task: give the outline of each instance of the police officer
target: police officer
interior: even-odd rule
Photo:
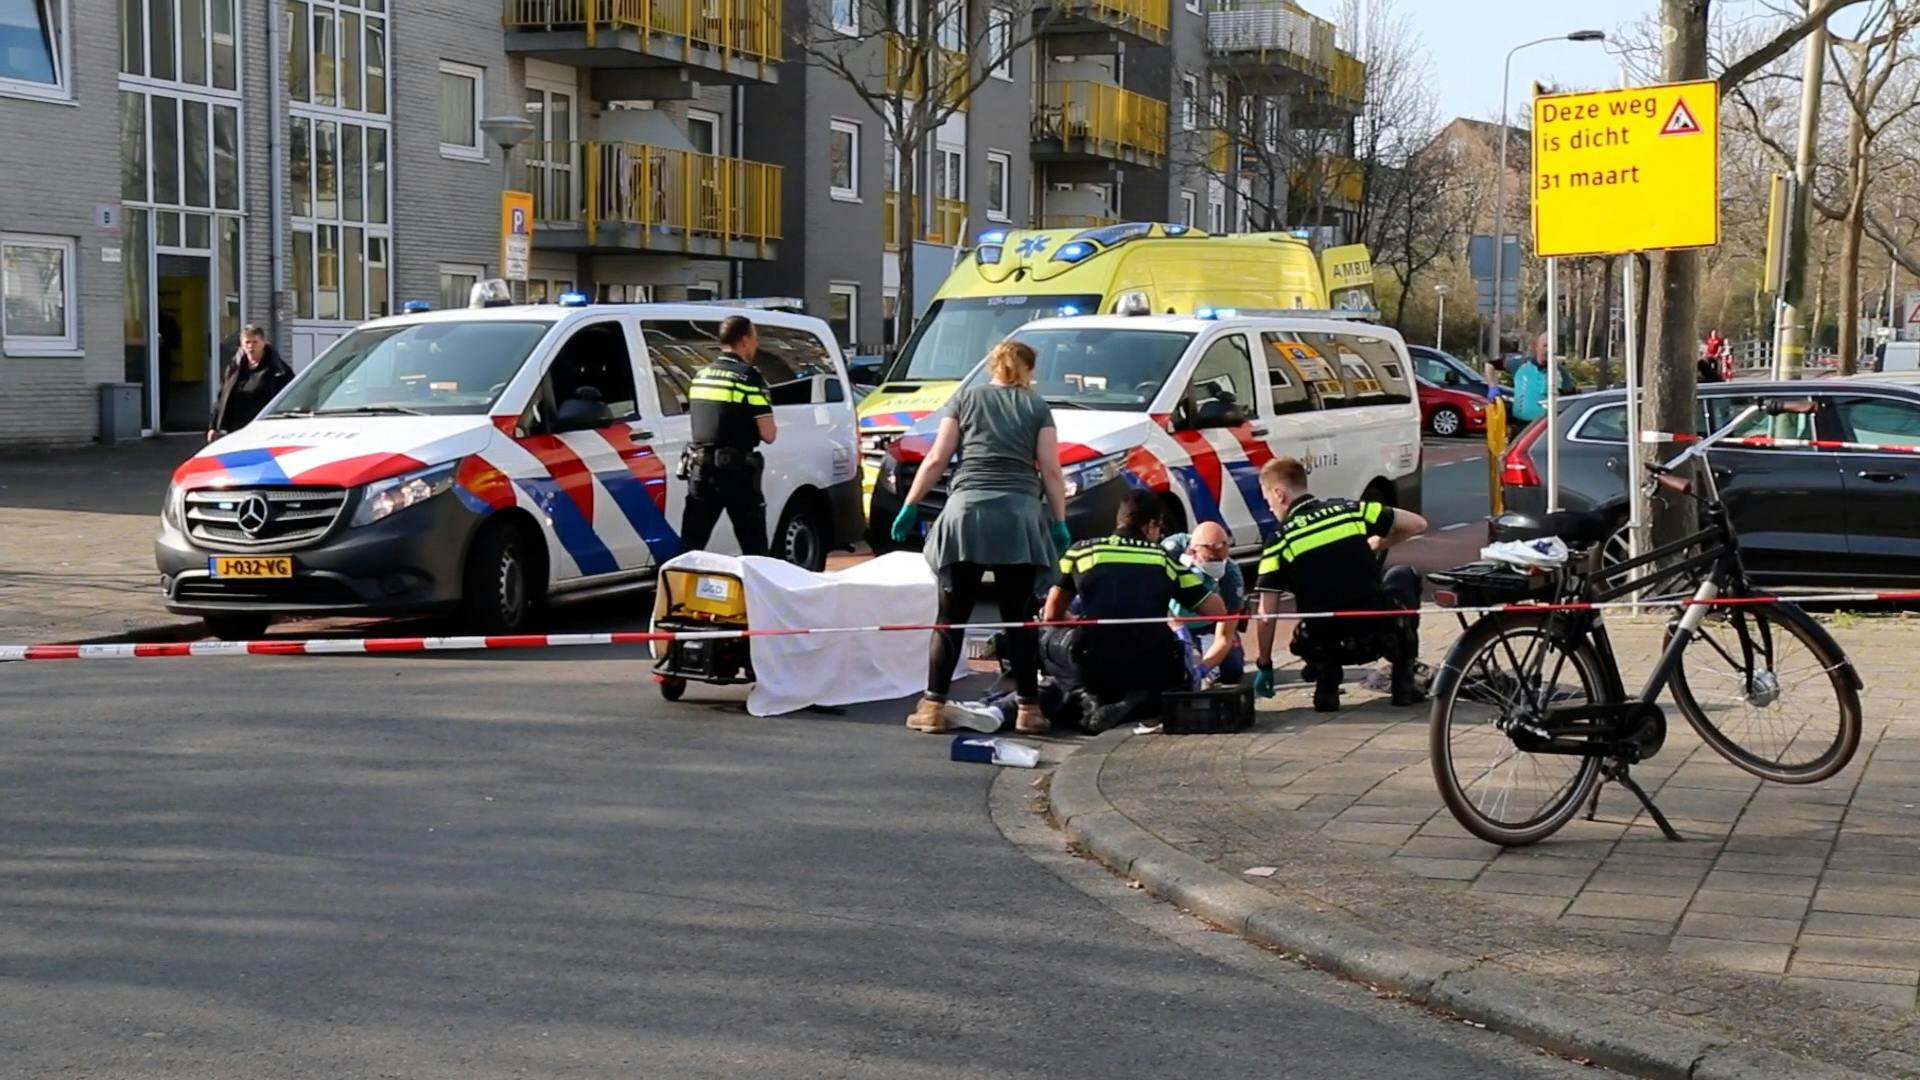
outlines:
[[[682,464],[689,488],[680,532],[684,550],[705,550],[722,510],[727,513],[743,556],[767,554],[765,503],[761,488],[762,459],[757,445],[775,442],[777,430],[765,380],[751,363],[759,342],[751,321],[741,316],[728,316],[719,326],[722,354],[693,377],[689,394],[690,445]]]
[[[1158,497],[1149,491],[1133,490],[1123,498],[1117,517],[1117,532],[1103,539],[1084,541],[1070,547],[1060,561],[1062,580],[1050,590],[1044,614],[1047,621],[1065,620],[1073,599],[1079,599],[1080,617],[1088,619],[1147,619],[1144,623],[1081,627],[1071,651],[1082,685],[1096,703],[1081,725],[1093,733],[1115,726],[1156,701],[1160,692],[1190,688],[1183,645],[1164,620],[1172,600],[1204,616],[1222,616],[1227,612],[1219,595],[1208,588],[1195,570],[1182,564],[1160,545],[1162,530]]]
[[[1429,523],[1420,515],[1379,503],[1316,497],[1309,492],[1307,472],[1299,460],[1283,456],[1267,463],[1259,473],[1264,496],[1282,524],[1263,550],[1255,586],[1264,616],[1278,613],[1281,592],[1293,592],[1298,612],[1417,609],[1421,596],[1420,576],[1405,565],[1380,573],[1379,552],[1425,532]],[[1412,705],[1424,699],[1412,678],[1418,651],[1417,617],[1403,617],[1377,629],[1392,670],[1391,691],[1394,705]],[[1274,622],[1265,618],[1256,626],[1256,692],[1263,697],[1274,696],[1273,654]],[[1317,664],[1314,708],[1325,713],[1338,710],[1341,671],[1337,662]],[[1332,634],[1324,619],[1302,621],[1295,637]]]

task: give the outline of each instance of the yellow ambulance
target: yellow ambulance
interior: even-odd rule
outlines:
[[[883,372],[882,381],[862,402],[858,419],[865,491],[869,499],[889,441],[941,406],[993,345],[1032,319],[1081,314],[1195,314],[1207,309],[1365,310],[1373,308],[1371,260],[1363,244],[1329,249],[1317,259],[1306,239],[1284,232],[1213,236],[1181,225],[1135,222],[1077,230],[991,230],[981,233],[937,292],[908,342]]]

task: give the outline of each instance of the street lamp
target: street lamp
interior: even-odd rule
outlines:
[[[1434,287],[1438,300],[1438,310],[1436,320],[1436,350],[1443,349],[1443,341],[1445,306],[1445,299],[1449,291],[1449,286],[1444,283],[1437,283]]]
[[[503,190],[511,190],[513,186],[511,179],[511,151],[535,134],[536,128],[532,121],[522,116],[504,115],[481,119],[478,125],[483,133],[503,152]]]
[[[1503,270],[1505,210],[1504,190],[1507,167],[1507,150],[1509,130],[1508,101],[1511,67],[1514,54],[1523,49],[1552,42],[1565,41],[1588,43],[1605,41],[1605,34],[1599,30],[1587,29],[1521,43],[1507,52],[1503,69],[1502,97],[1501,101],[1499,161],[1496,175],[1495,214],[1493,245],[1493,289],[1491,323],[1491,351],[1494,362],[1498,364],[1501,341],[1501,320],[1503,305]]]

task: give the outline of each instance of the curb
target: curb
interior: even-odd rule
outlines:
[[[57,644],[76,644],[80,645],[171,642],[196,640],[206,635],[207,630],[203,620],[190,619],[176,622],[152,624],[130,628],[117,632],[59,642]]]
[[[1091,739],[1056,768],[1047,796],[1056,825],[1110,869],[1138,883],[1148,892],[1259,944],[1299,955],[1313,965],[1456,1015],[1531,1044],[1630,1074],[1666,1080],[1714,1080],[1790,1076],[1800,1080],[1865,1080],[1865,1074],[1659,1022],[1504,974],[1384,935],[1348,919],[1279,902],[1272,894],[1186,854],[1147,832],[1113,807],[1099,789],[1099,775],[1108,756],[1133,736],[1122,728]]]

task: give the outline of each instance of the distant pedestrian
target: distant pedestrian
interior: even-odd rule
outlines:
[[[1730,380],[1730,355],[1726,341],[1716,328],[1710,332],[1705,341],[1701,358],[1698,364],[1698,382],[1703,384]]]
[[[944,474],[956,450],[961,456],[943,508],[927,530],[926,558],[939,579],[939,624],[965,624],[974,610],[985,574],[991,570],[1001,620],[1019,623],[1031,619],[1041,572],[1053,566],[1071,539],[1065,520],[1065,490],[1053,417],[1045,399],[1031,387],[1037,355],[1025,344],[1005,340],[993,348],[985,361],[990,379],[964,388],[939,411],[940,425],[932,447],[919,467],[890,533],[897,542],[907,541],[916,528],[922,502]],[[961,630],[936,630],[931,637],[927,691],[906,725],[919,732],[940,733],[954,725],[947,708],[952,677],[960,660]],[[1001,635],[1001,648],[1015,678],[1017,701],[1016,730],[1033,733],[1049,730],[1040,708],[1038,638],[1032,629],[1016,628]]]
[[[1544,417],[1547,386],[1547,353],[1549,345],[1547,335],[1543,333],[1536,337],[1534,355],[1530,360],[1523,361],[1514,373],[1512,409],[1514,419],[1522,425]]]
[[[294,378],[294,373],[267,339],[265,331],[259,325],[247,324],[241,331],[239,346],[223,376],[207,434],[209,443],[223,434],[239,430],[254,420],[265,407]]]
[[[718,334],[723,352],[693,377],[689,392],[690,443],[682,466],[688,487],[680,534],[684,550],[705,550],[722,511],[729,517],[741,555],[764,556],[768,551],[766,513],[761,477],[764,464],[757,446],[775,441],[777,429],[766,382],[751,362],[757,351],[758,337],[752,322],[743,316],[730,316],[721,321]]]

